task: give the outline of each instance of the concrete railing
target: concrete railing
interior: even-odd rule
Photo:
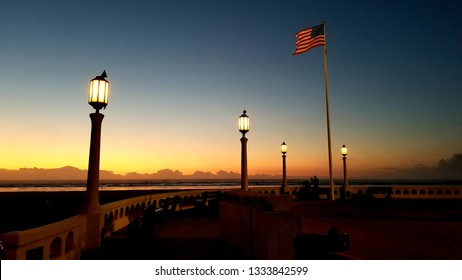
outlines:
[[[24,231],[15,231],[4,234],[0,236],[4,248],[3,258],[10,259],[78,259],[84,247],[84,240],[86,221],[86,217],[82,215],[78,215],[71,218],[44,226]]]
[[[421,185],[395,185],[381,186],[373,185],[375,186],[363,185],[353,185],[346,190],[350,192],[350,197],[361,196],[366,196],[369,194],[377,198],[384,198],[387,196],[387,192],[390,191],[391,198],[416,199],[462,199],[462,186],[455,185],[453,186],[447,186],[443,185],[441,186],[433,185],[429,186]],[[250,187],[249,190],[253,192],[257,192],[265,194],[279,194],[280,186],[276,186],[272,187]],[[302,187],[298,186],[289,186],[286,193],[291,195],[296,199],[299,192]],[[328,187],[326,186],[320,186],[320,199],[327,199]],[[340,200],[340,186],[335,186],[334,189],[335,198]]]
[[[84,215],[78,215],[68,219],[29,230],[8,232],[0,235],[0,239],[4,248],[2,253],[4,259],[79,259],[86,248],[85,240],[86,236],[87,217]],[[197,190],[193,191],[186,191],[155,194],[135,197],[114,202],[102,205],[100,216],[101,224],[100,231],[103,239],[114,232],[125,227],[134,219],[142,214],[144,209],[152,205],[156,206],[161,199],[173,196],[179,196],[184,200],[194,198],[201,195],[204,190]]]
[[[349,188],[352,196],[372,195],[376,198],[383,198],[387,197],[397,199],[462,199],[462,186],[438,186],[408,185],[392,185],[390,186],[353,186]]]
[[[187,191],[173,192],[140,196],[132,198],[109,203],[102,205],[102,212],[101,214],[104,220],[102,229],[106,230],[105,234],[108,235],[125,227],[134,219],[142,215],[143,214],[143,210],[151,206],[156,207],[161,199],[174,196],[178,196],[184,201],[200,196],[206,190],[195,190],[193,191]],[[181,211],[181,208],[177,209]]]

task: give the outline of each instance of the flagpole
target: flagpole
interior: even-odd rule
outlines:
[[[328,146],[329,168],[329,178],[330,194],[330,198],[331,200],[335,200],[334,189],[334,184],[332,172],[332,157],[331,144],[330,123],[329,98],[328,97],[328,81],[327,60],[327,49],[326,47],[327,43],[325,43],[323,47],[324,47],[324,64],[325,86],[326,106],[327,124],[327,128]],[[327,36],[326,35],[325,22],[323,22],[324,26],[324,36]]]

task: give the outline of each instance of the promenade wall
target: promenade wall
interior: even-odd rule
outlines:
[[[86,248],[85,237],[87,217],[83,215],[77,215],[68,219],[28,230],[8,232],[0,235],[0,240],[2,244],[2,259],[79,259]],[[144,209],[152,206],[156,207],[161,199],[176,195],[180,196],[184,201],[199,197],[204,190],[195,190],[177,192],[154,194],[135,197],[105,204],[101,206],[100,219],[100,230],[102,239],[125,227],[134,219],[142,215]],[[401,199],[462,199],[462,186],[414,186],[410,185],[404,186],[398,185],[377,187],[364,185],[366,186],[354,186],[347,189],[350,198],[361,197],[367,197]],[[238,203],[230,204],[220,209],[231,223],[235,224],[241,234],[248,235],[257,233],[250,232],[248,225],[254,223],[251,228],[262,231],[262,226],[255,223],[260,220],[267,220],[271,221],[292,219],[294,224],[298,224],[297,217],[293,217],[283,211],[266,211],[260,207],[243,206]],[[268,197],[279,193],[279,186],[272,187],[250,187],[251,192],[264,195],[265,199],[274,201]],[[287,258],[287,255],[275,256],[270,254],[271,248],[266,248],[256,252],[250,252],[251,255],[258,257],[266,256],[270,258]],[[263,246],[275,238],[282,238],[282,236],[274,237],[260,235],[260,243],[254,243],[254,248]],[[296,198],[301,186],[288,186],[287,197]],[[297,226],[291,225],[291,236],[297,234]],[[340,198],[340,189],[336,186],[335,191],[336,200]],[[289,227],[281,223],[270,225],[278,228]],[[320,199],[327,198],[327,191],[321,191]],[[248,236],[242,239],[243,244],[249,240]],[[230,241],[231,242],[238,242],[237,238]],[[234,218],[239,217],[239,224]],[[325,187],[320,190],[327,190]],[[264,232],[274,232],[266,230]]]

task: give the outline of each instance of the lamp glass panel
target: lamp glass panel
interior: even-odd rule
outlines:
[[[92,80],[90,83],[89,102],[92,103],[102,103],[107,104],[108,102],[108,98],[109,84],[107,81],[101,80]]]
[[[342,156],[343,155],[347,155],[347,147],[343,146],[341,149]]]
[[[249,131],[250,127],[250,118],[246,116],[243,116],[239,117],[239,130],[242,131]]]

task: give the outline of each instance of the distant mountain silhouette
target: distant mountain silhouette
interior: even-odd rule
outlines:
[[[365,174],[365,177],[371,177],[383,179],[455,179],[459,180],[462,179],[462,153],[454,154],[450,159],[441,159],[435,166],[430,167],[419,165],[409,168],[386,167],[379,170],[373,174]],[[185,179],[199,180],[200,179],[240,179],[240,173],[221,170],[215,173],[207,171],[196,171],[190,175],[184,175],[180,170],[163,169],[153,173],[143,173],[131,172],[124,175],[114,173],[114,171],[100,170],[100,180],[121,180],[144,179],[160,180]],[[69,166],[58,168],[52,168],[48,169],[40,168],[21,168],[16,170],[0,169],[0,181],[31,180],[86,180],[87,176],[87,170]],[[249,179],[276,179],[282,177],[279,175],[259,174],[249,175]]]
[[[46,169],[42,168],[21,168],[17,170],[0,169],[0,180],[85,180],[87,176],[87,170],[82,170],[75,167],[69,166],[64,166],[66,167]],[[121,179],[124,177],[121,175],[115,174],[111,171],[100,170],[100,178],[115,179]]]
[[[48,169],[40,168],[21,168],[17,170],[0,169],[0,180],[10,181],[19,180],[86,180],[87,176],[87,170],[83,170],[72,166],[66,166],[59,168],[52,168]],[[131,172],[124,175],[116,174],[112,171],[102,170],[100,172],[100,180],[107,180],[130,179],[239,179],[241,174],[237,173],[220,170],[215,174],[211,172],[196,171],[191,175],[185,175],[181,172],[177,170],[163,169],[153,173],[143,173]],[[268,179],[274,176],[268,175]]]

